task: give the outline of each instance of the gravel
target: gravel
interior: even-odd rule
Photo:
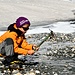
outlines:
[[[35,55],[26,56],[28,57],[32,59],[33,59],[34,62],[39,62],[39,64],[33,65],[24,65],[20,66],[24,69],[17,70],[19,69],[13,70],[12,69],[12,73],[10,70],[3,71],[6,72],[2,74],[4,75],[8,74],[6,75],[75,75],[75,32],[68,34],[59,33],[55,33],[55,36],[52,38],[51,39],[49,38],[41,45],[38,51],[33,54]],[[30,44],[31,43],[38,45],[43,39],[45,37],[49,34],[47,33],[42,33],[40,34],[36,34],[26,35],[27,40]],[[18,67],[18,64],[17,65]]]

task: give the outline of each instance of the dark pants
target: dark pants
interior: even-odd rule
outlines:
[[[13,56],[14,55],[14,51],[13,40],[10,38],[8,38],[1,43],[0,44],[0,54],[4,55],[5,56]]]
[[[14,43],[12,39],[10,38],[5,39],[1,44],[0,42],[0,54],[4,55],[5,57],[6,55],[5,60],[2,61],[4,65],[10,65],[8,64],[16,58],[18,57],[15,56],[14,49]]]

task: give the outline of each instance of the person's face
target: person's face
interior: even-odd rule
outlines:
[[[30,25],[28,24],[23,25],[22,27],[18,28],[19,30],[23,32],[23,34],[26,33],[29,28]]]

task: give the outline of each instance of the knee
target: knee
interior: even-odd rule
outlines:
[[[13,39],[12,38],[8,38],[4,41],[6,41],[7,45],[13,44]]]

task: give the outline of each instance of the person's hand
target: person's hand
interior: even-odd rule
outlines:
[[[32,48],[35,52],[36,49],[36,51],[40,48],[35,45],[34,44]]]
[[[36,52],[33,50],[29,50],[28,53],[30,55],[34,54]]]

